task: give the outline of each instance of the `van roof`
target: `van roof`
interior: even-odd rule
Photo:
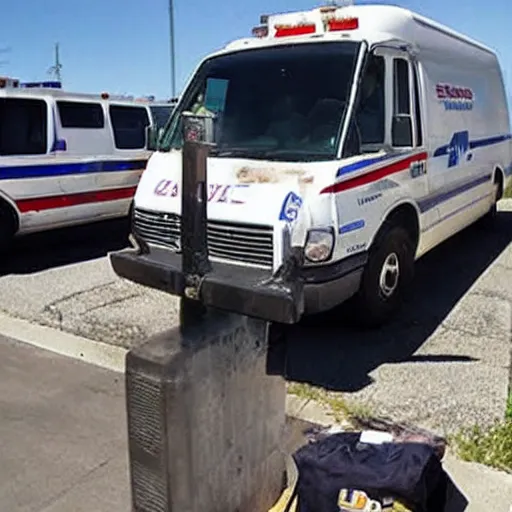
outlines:
[[[269,46],[292,41],[299,42],[327,39],[366,40],[371,44],[381,43],[394,38],[413,43],[419,48],[437,50],[441,47],[458,46],[458,51],[470,50],[466,46],[472,47],[471,52],[476,49],[495,56],[494,50],[475,40],[431,19],[404,8],[392,5],[370,4],[363,5],[351,5],[340,7],[333,6],[316,8],[309,11],[292,12],[269,15],[266,24],[268,31],[268,36],[239,39],[227,45],[223,51],[231,51],[238,48]],[[293,26],[299,24],[314,24],[316,28],[315,32],[293,37],[277,37],[276,27],[283,26]],[[357,19],[357,26],[339,31],[331,32],[325,29],[324,21],[327,14],[340,19]]]
[[[22,88],[14,87],[8,87],[6,88],[0,88],[0,97],[22,97],[26,98],[31,97],[39,98],[50,97],[57,99],[73,101],[75,100],[82,101],[93,101],[98,102],[105,101],[119,103],[126,103],[132,105],[139,105],[144,108],[152,103],[143,103],[138,101],[134,98],[128,96],[114,95],[107,93],[82,93],[66,91],[62,89],[41,87]]]

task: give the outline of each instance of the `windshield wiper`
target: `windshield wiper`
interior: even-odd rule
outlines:
[[[210,152],[211,156],[218,157],[230,157],[253,158],[267,158],[271,150],[265,149],[246,148],[240,147],[242,148],[228,148],[224,149],[220,148],[215,148]]]

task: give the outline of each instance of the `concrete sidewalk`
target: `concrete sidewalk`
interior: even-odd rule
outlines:
[[[124,375],[52,353],[0,336],[0,470],[0,510],[23,512],[128,512],[130,505],[124,390]],[[454,482],[471,504],[465,512],[509,512],[512,504],[512,476],[475,464],[463,463],[448,454],[444,463]],[[300,399],[290,397],[286,411],[306,422],[329,424],[331,419],[314,403],[299,403]],[[297,449],[297,428],[289,425],[286,450]]]
[[[130,510],[130,500],[123,375],[32,347],[0,336],[0,486],[0,510],[18,512],[126,512]]]

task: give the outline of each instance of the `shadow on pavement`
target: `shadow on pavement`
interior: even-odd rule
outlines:
[[[67,228],[25,236],[15,240],[11,249],[0,261],[0,275],[15,274],[27,274],[66,265],[90,260],[106,256],[108,252],[118,250],[128,246],[129,222],[125,219],[115,219],[71,228]]]
[[[512,241],[512,212],[500,212],[496,228],[488,232],[476,225],[470,227],[432,251],[417,262],[415,286],[407,303],[395,320],[383,328],[373,331],[366,331],[350,326],[348,308],[342,308],[330,313],[309,318],[294,326],[285,327],[287,343],[286,380],[307,383],[337,391],[353,392],[361,390],[373,382],[369,374],[384,363],[413,362],[458,362],[473,359],[447,354],[439,356],[423,356],[413,355],[442,322],[456,304],[480,276]]]

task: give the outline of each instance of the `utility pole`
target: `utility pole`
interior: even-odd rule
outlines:
[[[174,18],[174,4],[173,0],[169,0],[169,12],[170,34],[170,52],[171,74],[171,90],[172,98],[176,98],[176,93],[175,58],[175,41]]]
[[[61,72],[62,66],[62,65],[60,61],[60,52],[59,43],[55,43],[55,64],[48,70],[48,74],[53,75],[54,75],[57,81],[62,82]]]

